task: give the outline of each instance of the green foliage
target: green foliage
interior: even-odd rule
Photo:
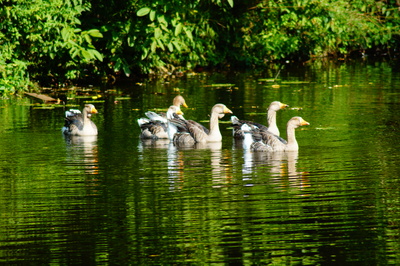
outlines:
[[[225,64],[262,65],[273,60],[291,58],[300,58],[307,59],[312,56],[319,56],[347,54],[355,50],[363,50],[374,47],[389,48],[398,45],[398,39],[392,37],[399,34],[399,18],[395,3],[358,0],[351,1],[339,0],[324,0],[320,1],[302,0],[290,1],[204,0],[195,1],[177,0],[170,1],[162,0],[124,2],[117,0],[101,4],[97,1],[92,3],[93,7],[92,12],[88,17],[99,17],[98,25],[102,20],[103,30],[109,34],[103,46],[104,56],[108,59],[109,67],[115,71],[130,75],[133,70],[147,73],[157,70],[164,72],[171,72],[177,67],[190,69],[198,65],[204,66]],[[106,5],[109,13],[103,12]]]
[[[76,79],[83,77],[83,72],[92,75],[152,73],[158,72],[169,73],[179,70],[192,69],[197,66],[242,65],[263,65],[274,60],[287,59],[306,60],[313,56],[346,55],[354,51],[364,51],[371,48],[389,49],[398,47],[400,19],[395,1],[353,0],[260,0],[133,0],[36,0],[0,1],[4,8],[0,12],[0,72],[1,78],[0,87],[11,92],[20,89],[26,89],[30,79],[47,76],[54,80]]]
[[[101,28],[104,35],[105,42],[101,41],[105,55],[108,60],[108,66],[116,72],[122,72],[129,76],[131,72],[136,70],[147,73],[157,70],[165,72],[171,71],[177,66],[187,68],[192,68],[198,64],[203,65],[218,63],[216,42],[219,37],[214,26],[221,21],[212,19],[217,13],[218,16],[227,15],[233,4],[232,0],[226,1],[185,1],[177,0],[171,1],[159,0],[157,1],[132,1],[128,2],[116,1],[92,2],[93,8],[83,21],[90,22],[87,26],[102,24]],[[93,21],[93,17],[97,17],[98,21]],[[108,10],[103,10],[106,5]]]
[[[243,29],[243,41],[242,45],[245,49],[245,54],[255,62],[261,63],[266,60],[285,58],[292,56],[325,56],[331,54],[346,54],[354,50],[362,50],[383,45],[387,47],[398,45],[398,40],[391,38],[399,33],[399,13],[394,4],[372,1],[320,0],[322,1],[299,0],[297,1],[264,1],[258,4],[256,8],[247,13]]]
[[[1,80],[0,85],[3,91],[12,93],[18,90],[26,90],[29,83],[28,71],[33,74],[50,75],[55,78],[61,74],[63,78],[67,77],[76,78],[80,70],[87,64],[92,64],[96,60],[102,60],[102,56],[95,48],[92,43],[92,38],[101,38],[101,34],[97,29],[83,31],[79,27],[81,23],[78,18],[84,11],[89,10],[90,6],[81,0],[38,0],[34,1],[21,0],[17,1],[0,1],[3,6],[0,15],[1,36],[0,41],[0,60],[2,64],[0,70]]]

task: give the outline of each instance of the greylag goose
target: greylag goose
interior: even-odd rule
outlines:
[[[276,112],[287,107],[288,107],[288,105],[280,102],[278,101],[274,101],[270,105],[269,104],[267,117],[268,127],[265,126],[261,124],[255,122],[243,120],[239,120],[236,116],[232,116],[231,119],[232,124],[233,128],[233,134],[234,138],[238,139],[242,139],[244,138],[244,134],[240,127],[244,124],[247,124],[252,126],[256,126],[260,131],[268,131],[278,136],[280,135],[279,129],[278,128],[276,124]]]
[[[295,129],[299,127],[300,126],[311,125],[306,121],[300,117],[297,116],[290,119],[287,124],[287,141],[286,141],[278,136],[271,133],[272,132],[266,131],[260,131],[261,136],[264,143],[269,145],[272,149],[272,151],[297,151],[299,148],[297,141],[295,137]]]
[[[175,113],[180,119],[183,114],[179,107],[173,105],[168,108],[166,118],[153,112],[145,112],[149,119],[143,118],[138,119],[138,123],[141,129],[141,133],[140,137],[143,139],[168,139],[170,135],[172,135],[178,131],[175,126],[168,124],[168,119],[174,118]]]
[[[219,124],[218,119],[223,118],[226,113],[233,113],[223,104],[217,104],[213,106],[211,111],[210,122],[210,131],[204,129],[204,126],[194,121],[184,120],[185,119],[175,118],[170,120],[171,123],[177,126],[179,132],[174,135],[173,140],[174,144],[180,144],[191,145],[195,143],[218,142],[222,140],[222,136],[219,128]]]
[[[65,123],[62,129],[63,134],[67,135],[86,136],[94,136],[98,134],[97,128],[94,122],[90,118],[91,114],[95,114],[98,112],[93,104],[86,104],[82,112],[78,110],[72,109],[65,112]]]
[[[149,118],[141,118],[137,120],[139,126],[141,130],[140,138],[147,139],[168,139],[168,129],[167,118],[165,114],[159,114],[149,111],[144,114]],[[184,99],[180,94],[173,99],[173,106],[177,107],[173,112],[177,113],[183,120],[183,114],[180,109],[181,105],[187,108],[188,107]]]

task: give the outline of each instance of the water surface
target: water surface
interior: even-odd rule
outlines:
[[[188,75],[180,79],[154,80],[112,88],[95,105],[100,113],[92,118],[100,129],[97,137],[64,138],[61,134],[64,108],[44,109],[34,105],[31,99],[1,100],[0,117],[0,262],[9,264],[70,265],[193,265],[384,265],[400,263],[399,222],[400,177],[399,104],[400,73],[387,62],[361,62],[345,64],[334,64],[325,62],[302,67],[287,65],[281,70],[279,87],[266,80],[275,77],[277,69],[255,72],[238,72]],[[206,125],[211,107],[218,102],[224,103],[240,118],[266,123],[266,110],[270,102],[277,100],[289,104],[291,108],[278,112],[278,126],[284,139],[286,122],[293,116],[301,116],[311,124],[295,131],[300,148],[298,152],[276,153],[251,153],[243,150],[241,144],[232,140],[228,114],[220,125],[223,142],[187,148],[176,147],[167,141],[141,141],[136,120],[148,110],[166,110],[178,92],[184,96],[189,107],[183,110],[186,118],[200,121]]]

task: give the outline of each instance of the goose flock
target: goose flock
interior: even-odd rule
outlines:
[[[223,118],[226,114],[232,114],[232,111],[223,104],[219,103],[214,105],[211,110],[209,128],[204,127],[203,125],[195,121],[185,119],[181,110],[181,106],[188,107],[183,97],[179,95],[174,98],[173,103],[168,109],[166,113],[157,113],[149,111],[145,113],[146,118],[139,118],[137,121],[141,130],[140,139],[168,139],[177,146],[184,145],[193,145],[197,143],[219,142],[223,139],[219,127],[219,119]],[[252,121],[240,120],[235,116],[231,115],[232,133],[234,139],[243,140],[243,149],[255,152],[297,151],[299,148],[295,135],[295,129],[301,126],[309,125],[309,123],[299,116],[295,116],[288,121],[286,130],[287,134],[287,141],[280,137],[280,132],[276,123],[276,115],[279,110],[285,109],[288,105],[277,101],[273,101],[268,108],[267,117],[267,126]],[[62,129],[63,134],[67,135],[82,136],[95,136],[98,134],[97,127],[91,119],[91,115],[97,113],[96,108],[91,104],[86,104],[82,112],[73,108],[65,113],[65,123]]]

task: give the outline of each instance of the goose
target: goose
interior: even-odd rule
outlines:
[[[287,124],[287,141],[276,135],[268,131],[260,131],[261,136],[264,143],[269,145],[273,151],[297,151],[299,148],[297,141],[295,137],[295,129],[301,126],[310,125],[310,123],[306,121],[301,117],[295,116],[290,119]]]
[[[242,143],[244,151],[245,150],[267,152],[273,151],[272,147],[262,141],[262,137],[259,130],[256,126],[252,126],[248,124],[244,124],[240,127],[244,135],[243,143]]]
[[[65,123],[62,129],[63,134],[67,135],[86,136],[95,136],[99,133],[95,124],[90,118],[92,113],[93,114],[99,113],[98,112],[93,104],[86,104],[82,112],[78,110],[74,109],[65,112]]]
[[[179,132],[174,135],[173,140],[174,144],[187,144],[191,145],[196,143],[217,142],[221,141],[222,137],[221,133],[219,129],[219,124],[218,119],[223,118],[226,113],[231,113],[233,112],[223,104],[217,104],[212,107],[211,111],[210,122],[210,130],[205,130],[203,126],[195,121],[191,121],[178,118],[171,119],[170,122],[177,126]]]
[[[182,119],[184,113],[177,106],[171,105],[167,111],[166,118],[153,112],[148,115],[149,119],[143,118],[138,119],[138,123],[141,129],[141,133],[140,137],[143,139],[173,139],[168,136],[173,136],[177,131],[176,127],[168,123],[168,119],[174,118],[174,114],[176,114],[178,118]]]
[[[232,116],[231,119],[232,124],[233,128],[233,137],[237,139],[243,139],[244,135],[240,127],[244,124],[253,125],[257,127],[260,131],[268,131],[278,136],[280,135],[279,129],[278,128],[276,124],[276,112],[287,107],[288,107],[288,105],[280,102],[278,101],[274,101],[269,105],[268,109],[268,113],[267,117],[268,127],[265,126],[261,124],[255,122],[243,120],[239,120],[236,116]]]
[[[146,118],[140,118],[137,120],[138,124],[141,130],[140,138],[145,139],[168,139],[168,119],[165,114],[159,114],[149,111],[144,114],[148,117]],[[177,95],[173,100],[173,106],[177,107],[175,111],[170,111],[177,113],[183,120],[183,114],[180,109],[181,105],[187,108],[188,107],[184,99],[181,95]]]

